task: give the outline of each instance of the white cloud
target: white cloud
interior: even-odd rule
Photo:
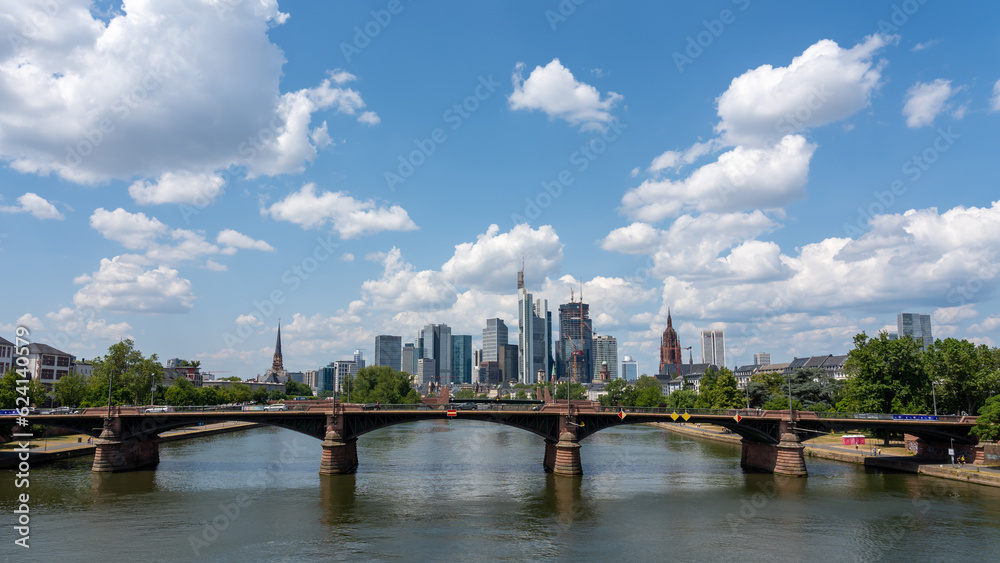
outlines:
[[[559,59],[554,59],[544,67],[536,66],[527,79],[523,79],[524,63],[518,63],[512,77],[514,91],[508,99],[511,110],[541,110],[551,118],[560,118],[574,125],[580,125],[584,129],[602,128],[605,124],[613,119],[611,112],[615,104],[621,100],[623,96],[610,91],[603,100],[600,92],[594,87],[576,80],[570,71],[560,63]]]
[[[973,304],[970,303],[955,307],[944,307],[936,309],[931,316],[935,324],[949,324],[961,320],[972,318],[978,315]]]
[[[971,325],[968,330],[972,333],[983,333],[996,331],[1000,326],[1000,316],[996,315],[991,315],[983,320],[981,323]]]
[[[919,42],[912,47],[911,51],[917,52],[928,49],[941,43],[942,43],[943,39],[933,39],[925,42]]]
[[[0,24],[4,37],[21,34],[17,22],[44,21],[30,41],[4,41],[0,49],[0,126],[0,157],[20,172],[57,175],[72,182],[93,183],[114,179],[161,178],[157,184],[134,183],[136,199],[152,203],[183,200],[191,196],[187,187],[171,186],[167,173],[205,174],[234,165],[246,167],[249,175],[295,172],[316,156],[311,120],[316,113],[327,110],[353,116],[366,105],[357,91],[339,86],[353,78],[349,73],[335,72],[317,86],[283,93],[279,90],[285,55],[268,37],[269,28],[287,20],[274,0],[250,2],[191,2],[183,0],[128,2],[106,23],[92,15],[90,2],[75,0],[60,3],[60,9],[50,13],[44,3],[17,2],[6,8],[10,17]]]
[[[939,113],[946,109],[946,101],[957,91],[951,87],[951,80],[937,79],[930,83],[919,82],[907,90],[903,112],[908,127],[915,128],[931,125]]]
[[[1000,111],[1000,79],[994,85],[992,95],[991,102],[990,100],[991,107],[991,111],[994,112]]]
[[[648,169],[649,172],[656,172],[668,168],[679,169],[684,166],[692,163],[701,157],[711,152],[720,145],[716,139],[704,142],[697,142],[685,151],[681,152],[669,150],[663,153],[654,159]]]
[[[380,118],[375,112],[369,111],[365,111],[358,117],[358,121],[364,124],[369,125],[376,125],[381,122]]]
[[[192,292],[190,281],[179,276],[179,271],[162,266],[153,270],[147,270],[141,265],[120,255],[112,259],[102,259],[99,271],[79,280],[87,282],[74,296],[74,304],[80,308],[89,307],[94,309],[121,312],[156,313],[185,313],[192,308],[195,297]]]
[[[534,229],[526,224],[519,224],[506,233],[500,233],[497,225],[492,223],[485,234],[478,235],[476,243],[463,243],[455,246],[455,253],[442,267],[441,272],[447,280],[457,285],[487,290],[501,291],[505,288],[515,287],[517,271],[521,269],[522,260],[531,267],[526,273],[531,281],[541,280],[543,276],[558,271],[562,261],[563,245],[552,226],[544,225]]]
[[[252,326],[263,326],[263,322],[257,314],[253,313],[238,316],[234,322],[237,324],[244,324]]]
[[[111,342],[124,338],[132,338],[132,326],[126,322],[110,324],[104,319],[95,318],[92,313],[63,306],[58,312],[50,312],[46,316],[52,323],[53,330],[83,342],[93,340]]]
[[[367,280],[362,285],[362,293],[373,308],[400,311],[438,311],[450,307],[455,301],[457,294],[455,287],[438,271],[428,270],[417,270],[402,258],[401,251],[394,246],[389,252],[372,256],[383,264],[384,271],[378,280]]]
[[[730,144],[755,144],[768,143],[783,136],[843,119],[868,106],[872,92],[878,87],[883,63],[872,60],[875,53],[896,38],[875,34],[850,49],[843,49],[832,40],[822,40],[809,47],[786,67],[761,66],[733,79],[728,89],[716,100],[721,121],[715,129]]]
[[[716,161],[702,166],[684,180],[651,179],[628,191],[622,198],[622,211],[630,218],[641,221],[654,222],[679,214],[688,209],[704,212],[724,212],[755,208],[779,207],[803,197],[809,169],[809,163],[816,146],[807,142],[801,135],[788,135],[772,146],[753,148],[739,146],[720,155]]]
[[[205,268],[212,271],[227,271],[228,267],[225,265],[216,262],[210,259],[208,259],[205,264]]]
[[[345,262],[352,262],[355,260],[355,256],[352,253],[348,252],[346,253],[345,253],[341,256],[341,260]]]
[[[118,242],[129,249],[136,250],[148,247],[154,239],[167,233],[168,227],[157,219],[148,217],[143,213],[130,213],[120,207],[110,212],[102,208],[97,208],[90,217],[90,226],[99,232],[104,238]]]
[[[632,254],[648,252],[661,241],[662,232],[646,223],[635,222],[630,225],[613,230],[601,243],[601,247],[606,250]]]
[[[303,186],[301,190],[291,193],[282,200],[260,210],[262,215],[270,215],[273,219],[293,222],[304,229],[318,228],[328,223],[344,239],[385,231],[410,231],[418,228],[402,207],[395,205],[388,208],[378,207],[373,200],[360,201],[342,192],[330,192],[324,191],[317,195],[315,184],[309,183]]]
[[[53,219],[58,220],[63,220],[64,216],[50,202],[34,193],[28,192],[17,198],[19,206],[4,206],[0,205],[0,212],[13,213],[17,213],[26,212],[41,220]]]
[[[252,249],[267,252],[274,252],[275,250],[271,245],[261,240],[255,240],[248,236],[231,229],[227,229],[222,231],[217,235],[216,242],[227,247],[232,249],[232,252],[227,252],[227,248],[222,251],[224,254],[229,253],[234,253],[236,249]]]
[[[159,177],[158,181],[154,182],[139,180],[129,186],[129,195],[140,205],[164,204],[169,203],[183,203],[191,205],[205,206],[213,202],[222,195],[226,181],[221,175],[206,173],[199,174],[179,172],[166,172]]]

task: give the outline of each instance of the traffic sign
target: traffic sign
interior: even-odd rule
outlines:
[[[625,414],[624,410],[620,410],[618,414],[618,417],[623,421],[626,416],[626,412]]]
[[[686,411],[682,416],[682,417],[685,421],[685,422],[689,420],[690,416]]]
[[[670,417],[675,421],[679,418],[679,416],[675,411],[671,413]]]
[[[733,418],[738,424],[742,419],[742,418],[739,414],[735,414]]]
[[[448,410],[447,412],[447,416],[450,417],[456,417],[457,415],[457,410]]]

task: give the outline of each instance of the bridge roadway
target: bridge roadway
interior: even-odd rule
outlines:
[[[79,414],[29,415],[30,422],[95,436],[97,445],[93,470],[97,472],[118,472],[154,466],[158,463],[158,434],[168,430],[200,423],[247,421],[287,428],[322,440],[321,474],[351,473],[358,467],[356,440],[363,434],[392,425],[423,420],[477,420],[521,428],[543,437],[545,444],[544,469],[560,475],[582,475],[579,442],[597,431],[614,426],[655,422],[701,423],[722,426],[742,437],[741,465],[748,470],[803,476],[807,474],[801,441],[820,435],[862,429],[877,429],[911,434],[942,450],[953,442],[973,446],[978,441],[970,432],[977,417],[887,415],[856,413],[824,413],[776,411],[692,409],[599,407],[588,401],[574,401],[568,406],[564,400],[542,405],[493,403],[478,403],[474,409],[464,409],[459,405],[369,405],[316,403],[305,405],[289,404],[289,411],[244,410],[240,407],[174,407],[171,413],[146,412],[140,407],[112,407],[109,419],[107,408],[90,408]],[[0,424],[15,423],[17,416],[0,416]]]

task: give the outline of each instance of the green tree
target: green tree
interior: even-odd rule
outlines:
[[[711,369],[702,377],[701,389],[698,405],[707,408],[727,409],[738,408],[745,405],[745,398],[738,388],[733,372],[726,367],[716,371]]]
[[[786,377],[781,373],[756,373],[751,376],[751,382],[761,385],[766,389],[766,396],[768,397],[781,393],[782,389],[786,382]]]
[[[893,340],[883,331],[876,338],[870,338],[863,332],[855,336],[853,349],[849,352],[845,370],[849,375],[845,387],[846,406],[850,405],[855,412],[886,413],[914,413],[927,412],[927,392],[930,388],[929,379],[923,365],[918,343],[909,337]]]
[[[686,409],[695,408],[696,403],[699,395],[694,391],[689,389],[682,389],[671,392],[665,399],[665,403],[667,407],[678,409]]]
[[[367,366],[358,370],[357,376],[346,376],[344,383],[344,389],[350,389],[350,397],[344,401],[363,403],[401,404],[415,404],[420,402],[420,397],[417,391],[411,387],[412,375],[394,370],[387,366]]]
[[[264,387],[259,387],[253,391],[252,396],[252,401],[257,404],[264,404],[268,402],[269,396],[268,392]]]
[[[24,401],[18,401],[18,397],[24,397],[29,405],[37,405],[42,404],[47,395],[44,386],[36,379],[27,380],[28,384],[23,386],[18,384],[19,380],[24,381],[18,374],[15,368],[11,368],[5,373],[0,381],[0,408],[7,409],[11,409],[20,408],[26,406]]]
[[[457,391],[454,395],[454,399],[472,399],[476,398],[476,394],[474,390],[470,389],[464,389]]]
[[[225,381],[229,381],[237,383],[242,383],[243,380],[240,377],[236,376],[230,376],[226,377],[220,378],[220,380]]]
[[[615,379],[608,383],[605,387],[606,394],[599,397],[599,404],[606,406],[634,406],[635,396],[635,388],[627,383],[624,379]]]
[[[191,406],[204,404],[202,401],[202,396],[197,388],[185,377],[180,377],[175,379],[172,385],[165,390],[165,399],[168,405],[179,406]]]
[[[225,403],[229,403],[242,404],[251,402],[253,399],[253,392],[248,385],[240,383],[234,383],[223,389],[224,391]]]
[[[285,395],[289,397],[302,396],[312,396],[313,394],[309,386],[290,379],[286,384]]]
[[[201,398],[200,403],[206,405],[216,405],[224,403],[224,398],[219,388],[215,387],[204,387],[199,390]]]
[[[976,413],[1000,383],[1000,366],[997,361],[998,355],[996,350],[984,345],[977,346],[969,341],[950,338],[943,340],[937,340],[923,355],[925,367],[930,380],[936,383],[937,391],[936,397],[939,410],[946,412],[959,412]]]
[[[584,400],[586,397],[586,387],[579,383],[571,383],[569,390],[571,400]],[[565,400],[567,395],[567,383],[561,383],[556,386],[553,399],[558,399]]]
[[[108,354],[93,361],[93,372],[89,379],[87,398],[81,402],[81,406],[101,406],[107,404],[109,382],[113,377],[111,401],[115,405],[131,404],[135,405],[144,404],[150,400],[151,387],[162,381],[163,369],[154,354],[147,358],[138,350],[134,348],[134,343],[130,338],[109,346]]]
[[[86,399],[88,392],[88,378],[75,372],[71,372],[58,380],[53,386],[53,391],[55,398],[61,405],[66,406],[77,407]]]
[[[982,407],[980,408],[976,426],[970,431],[977,436],[982,440],[995,441],[1000,440],[1000,395],[996,395],[988,399]]]

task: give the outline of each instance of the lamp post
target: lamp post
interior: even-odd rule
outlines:
[[[110,426],[111,414],[112,385],[113,379],[113,370],[109,370],[109,382],[108,405],[108,409],[105,424],[105,426]]]
[[[955,464],[954,443],[954,438],[950,438],[950,448],[949,452],[951,460],[951,465],[953,469]]]
[[[788,390],[790,418],[790,425],[794,427],[794,413],[792,400],[791,383],[791,371],[788,374]]]
[[[938,414],[936,404],[936,395],[935,390],[936,382],[931,381],[932,387],[932,396],[934,407],[934,415],[937,416]]]

